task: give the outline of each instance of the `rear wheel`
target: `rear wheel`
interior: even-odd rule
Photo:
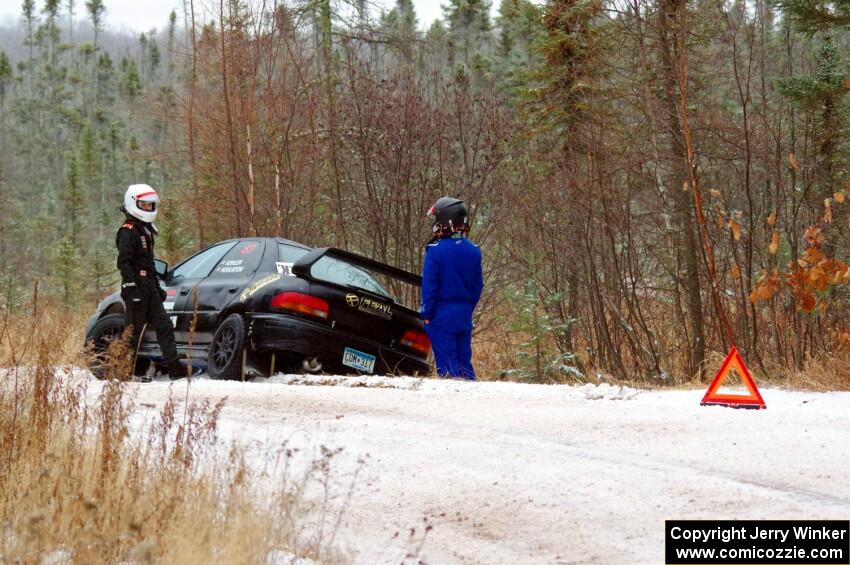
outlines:
[[[216,379],[225,379],[234,380],[241,379],[242,373],[242,365],[246,331],[244,319],[238,314],[231,314],[218,327],[213,337],[208,356],[208,364],[207,371],[210,377]]]

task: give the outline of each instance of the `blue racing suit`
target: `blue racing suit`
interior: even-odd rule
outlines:
[[[479,247],[465,238],[456,235],[428,245],[424,259],[421,315],[427,323],[425,327],[434,351],[438,375],[442,377],[451,377],[475,380],[475,374],[471,359],[472,315],[483,290],[482,255]]]

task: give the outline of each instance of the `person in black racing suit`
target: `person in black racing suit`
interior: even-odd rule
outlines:
[[[131,185],[127,190],[122,208],[127,218],[116,234],[116,244],[118,251],[117,266],[121,273],[122,280],[121,295],[124,302],[126,323],[132,330],[130,346],[135,357],[146,326],[154,330],[171,379],[176,379],[187,376],[186,369],[179,363],[173,326],[163,305],[166,293],[159,284],[154,264],[154,236],[158,233],[153,223],[157,214],[158,195],[149,185]]]

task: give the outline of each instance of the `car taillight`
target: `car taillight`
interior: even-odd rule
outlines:
[[[422,353],[424,357],[427,356],[431,347],[430,340],[426,334],[422,332],[414,330],[408,330],[403,335],[400,341],[401,345]]]
[[[284,292],[276,295],[272,298],[270,306],[273,308],[295,312],[327,320],[329,313],[329,306],[327,302],[321,299],[305,294],[294,292]]]

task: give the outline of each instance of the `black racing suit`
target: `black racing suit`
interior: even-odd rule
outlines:
[[[125,305],[126,324],[132,328],[131,346],[135,354],[138,349],[144,327],[155,330],[160,348],[166,364],[176,365],[178,357],[173,326],[163,305],[165,292],[159,285],[154,264],[154,240],[155,228],[149,224],[129,216],[116,235],[116,245],[118,249],[117,265],[122,277],[122,288],[121,295]]]

